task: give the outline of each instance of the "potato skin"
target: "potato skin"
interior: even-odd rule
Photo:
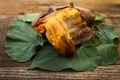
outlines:
[[[82,17],[85,21],[87,24],[88,25],[92,23],[93,23],[94,19],[95,21],[95,16],[93,15],[91,11],[85,8],[75,6],[75,8],[77,8],[80,12]]]

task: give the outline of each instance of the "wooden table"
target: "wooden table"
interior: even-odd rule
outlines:
[[[0,80],[26,80],[30,79],[31,80],[35,79],[41,80],[45,79],[56,80],[56,79],[61,80],[83,80],[120,80],[120,57],[119,59],[115,64],[107,66],[100,66],[96,68],[93,72],[91,71],[78,72],[72,71],[66,70],[68,71],[53,72],[41,70],[26,70],[27,66],[32,62],[30,61],[26,63],[19,63],[11,60],[5,53],[4,44],[5,40],[5,36],[8,29],[9,28],[14,17],[20,15],[28,13],[39,12],[40,12],[52,4],[52,5],[59,6],[65,5],[67,4],[69,0],[30,0],[0,0]],[[79,6],[80,6],[97,11],[101,13],[106,19],[106,23],[109,24],[111,24],[115,26],[116,30],[120,31],[120,1],[118,0],[107,0],[101,1],[103,0],[75,0],[76,3],[75,4]],[[120,44],[118,47],[119,55],[120,53]]]

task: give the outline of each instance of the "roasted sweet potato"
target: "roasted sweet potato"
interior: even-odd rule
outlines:
[[[90,39],[92,36],[94,32],[92,31],[90,27],[88,27],[88,24],[92,22],[93,20],[94,22],[94,17],[92,13],[88,10],[83,8],[76,7],[75,8],[73,4],[70,4],[70,6],[59,8],[54,9],[51,7],[42,14],[35,19],[32,24],[33,28],[37,31],[40,36],[45,35],[50,43],[61,53],[66,56],[70,56],[74,55],[75,51],[75,45],[80,44],[85,41]]]

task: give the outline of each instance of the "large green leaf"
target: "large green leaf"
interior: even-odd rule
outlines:
[[[65,69],[71,68],[77,71],[90,70],[94,70],[97,65],[98,67],[99,61],[99,56],[96,54],[98,53],[96,48],[91,45],[84,45],[82,46],[78,49],[77,50],[74,56],[72,57],[66,57],[60,54],[56,49],[49,45],[45,46],[45,48],[41,49],[33,61],[33,62],[29,68],[30,69],[39,68],[47,70],[58,71]]]
[[[101,39],[103,43],[112,43],[115,38],[120,38],[120,32],[116,31],[114,27],[109,25],[101,25],[97,27],[97,31],[96,32],[97,36]]]
[[[107,65],[112,64],[116,62],[118,58],[118,54],[117,47],[116,48],[115,44],[111,43],[112,44],[102,44],[97,47],[97,48],[99,52],[100,58],[101,56],[100,65]]]
[[[113,26],[107,25],[101,25],[97,27],[95,28],[97,28],[93,37],[89,40],[83,43],[86,44],[90,44],[96,47],[99,53],[98,53],[100,57],[100,65],[107,65],[112,64],[116,62],[118,58],[118,53],[116,45],[113,43],[114,39],[119,38],[120,38],[120,32],[117,32],[114,28]]]
[[[36,51],[36,47],[39,45],[43,46],[43,45],[45,41],[41,36],[40,38],[34,30],[33,30],[31,25],[17,18],[15,18],[12,25],[9,30],[6,36],[6,40],[5,45],[6,52],[12,59],[20,62],[24,62],[30,60],[30,58],[34,55]]]
[[[107,65],[112,64],[116,62],[118,58],[118,53],[116,45],[113,43],[114,39],[119,38],[120,38],[120,32],[116,31],[114,27],[109,25],[101,25],[97,27],[97,29],[96,33],[98,37],[99,37],[102,42],[101,44],[97,46],[97,50],[99,51],[99,54],[101,58],[101,62],[100,65]]]

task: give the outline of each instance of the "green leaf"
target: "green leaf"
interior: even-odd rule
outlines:
[[[102,42],[99,37],[98,37],[96,33],[94,33],[93,37],[87,41],[83,42],[83,44],[87,44],[91,45],[95,47],[100,46],[98,45],[102,44]]]
[[[92,10],[91,12],[94,14],[95,18],[95,22],[104,22],[105,20],[106,19],[99,14],[99,13]]]
[[[39,15],[41,14],[39,13],[33,13],[31,14],[27,14],[21,17],[20,19],[25,22],[31,22]]]
[[[66,57],[62,55],[54,48],[50,45],[45,46],[43,49],[42,48],[36,56],[32,63],[29,67],[28,69],[40,68],[42,69],[55,71],[59,71],[65,69],[72,68],[72,69],[77,71],[90,70],[94,70],[97,65],[98,67],[99,61],[99,56],[96,54],[98,53],[96,49],[97,48],[92,47],[94,46],[88,45],[84,45],[82,46],[78,49],[77,50],[74,56],[72,57]]]
[[[114,27],[109,25],[101,25],[97,27],[97,31],[96,32],[97,36],[101,39],[103,43],[112,43],[115,38],[120,38],[120,32],[116,31]]]
[[[102,42],[101,44],[96,47],[99,52],[100,58],[101,56],[101,61],[100,65],[107,65],[112,64],[116,62],[118,58],[118,53],[116,45],[113,43],[114,39],[119,38],[120,38],[120,32],[117,32],[114,27],[113,27],[109,25],[101,25],[97,27],[97,29],[96,33],[98,37],[99,37]]]
[[[114,29],[115,28],[109,25],[101,25],[97,27],[95,28],[97,28],[93,37],[89,40],[83,43],[86,44],[90,44],[96,47],[99,53],[100,59],[100,65],[107,65],[112,64],[116,62],[118,58],[118,53],[116,45],[113,43],[114,39],[119,38],[120,38],[120,32],[118,32]]]
[[[8,31],[7,35],[6,36],[6,40],[5,45],[6,53],[14,60],[21,62],[25,62],[31,59],[31,58],[36,52],[36,47],[39,45],[43,46],[43,45],[46,40],[39,36],[37,34],[32,28],[32,26],[30,24],[26,23],[23,21],[17,18],[15,18],[12,25]]]
[[[102,44],[99,46],[97,48],[99,52],[99,54],[101,58],[100,66],[101,65],[107,65],[115,63],[117,61],[119,54],[118,56],[117,46],[116,48],[115,44],[111,43],[112,44]]]
[[[105,21],[105,18],[100,15],[99,13],[92,10],[91,11],[94,15],[95,16],[95,20],[92,24],[92,28],[94,29],[95,28],[103,22]]]

